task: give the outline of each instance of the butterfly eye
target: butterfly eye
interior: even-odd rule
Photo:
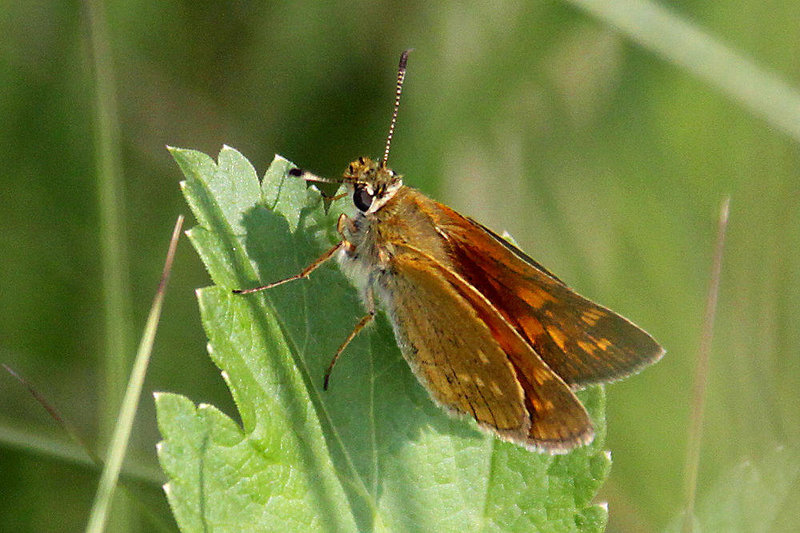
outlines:
[[[355,189],[353,196],[353,201],[355,205],[360,211],[365,212],[369,209],[371,205],[374,198],[373,194],[368,191],[366,187],[360,186]]]

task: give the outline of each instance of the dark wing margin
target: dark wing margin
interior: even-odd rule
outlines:
[[[434,221],[446,241],[456,272],[488,299],[504,318],[532,345],[536,352],[567,384],[576,389],[625,377],[660,359],[665,351],[649,334],[625,318],[575,293],[560,280],[513,245],[481,225],[442,205]]]

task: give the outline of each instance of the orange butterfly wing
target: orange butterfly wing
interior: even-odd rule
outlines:
[[[665,352],[651,336],[625,318],[575,293],[551,273],[517,248],[480,224],[438,203],[436,208],[427,210],[445,242],[455,271],[487,298],[500,313],[531,345],[552,370],[573,388],[582,388],[591,384],[607,382],[627,376],[658,360]]]
[[[419,378],[438,402],[455,411],[472,416],[481,425],[510,441],[532,448],[563,452],[591,441],[594,433],[590,418],[573,392],[538,356],[524,338],[509,325],[487,299],[462,278],[422,251],[410,245],[397,243],[398,253],[392,259],[392,274],[384,282],[392,295],[386,302],[402,351]],[[411,311],[425,309],[424,314]]]

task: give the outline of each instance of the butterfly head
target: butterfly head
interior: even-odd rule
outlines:
[[[403,186],[402,177],[386,166],[397,117],[399,102],[406,70],[407,58],[412,49],[407,49],[401,55],[398,72],[394,107],[382,161],[378,162],[366,157],[361,157],[351,163],[341,178],[337,179],[321,178],[298,168],[290,169],[289,175],[301,178],[309,182],[332,183],[345,184],[348,188],[355,206],[364,215],[374,214],[386,204]]]
[[[380,163],[364,157],[352,162],[343,176],[342,181],[352,188],[352,197],[354,204],[359,211],[366,215],[375,213],[389,201],[403,185],[401,176],[397,174],[387,166],[388,157],[398,113],[400,97],[405,76],[407,61],[411,48],[401,54],[398,71],[394,106],[383,157]]]
[[[349,165],[342,178],[343,183],[352,189],[352,197],[354,204],[359,211],[366,214],[374,213],[389,201],[402,186],[402,176],[390,169],[377,162],[365,157],[361,157]]]

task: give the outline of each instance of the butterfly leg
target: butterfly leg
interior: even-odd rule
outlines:
[[[350,256],[355,251],[355,247],[352,243],[348,241],[346,233],[350,233],[351,235],[357,232],[357,229],[352,219],[342,212],[337,221],[337,231],[341,237],[344,249]]]
[[[236,294],[248,294],[268,289],[296,280],[308,277],[310,273],[317,269],[317,268],[330,259],[342,248],[348,249],[353,245],[344,239],[328,250],[321,256],[315,260],[298,274],[287,278],[258,287],[247,289],[234,289],[232,292]]]
[[[366,293],[365,302],[368,312],[357,324],[337,350],[329,365],[324,377],[323,386],[323,390],[327,390],[331,373],[336,362],[341,354],[349,344],[358,334],[366,326],[374,319],[376,312],[373,293],[370,287]]]

